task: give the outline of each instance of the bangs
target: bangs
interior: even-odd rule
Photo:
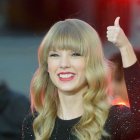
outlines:
[[[87,41],[84,39],[83,34],[80,30],[72,25],[66,25],[68,26],[61,27],[58,29],[57,27],[57,31],[54,32],[53,37],[52,39],[51,37],[51,42],[49,42],[49,51],[64,50],[71,50],[75,52],[77,52],[84,56],[88,55],[87,54],[87,49],[88,49],[87,45]]]

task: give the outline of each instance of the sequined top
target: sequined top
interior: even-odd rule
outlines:
[[[127,68],[124,68],[124,74],[127,87],[129,100],[130,104],[130,108],[127,107],[122,105],[116,105],[111,107],[110,110],[109,115],[104,127],[105,129],[111,136],[110,138],[106,138],[102,137],[101,140],[140,140],[140,66],[138,62],[135,63],[135,64]],[[72,140],[76,139],[70,134],[72,126],[78,122],[80,118],[78,118],[70,120],[61,120],[61,119],[57,117],[56,120],[54,129],[51,137],[50,140]],[[32,117],[27,117],[24,122],[23,124],[22,135],[22,140],[35,140],[32,128],[33,119],[35,119]]]

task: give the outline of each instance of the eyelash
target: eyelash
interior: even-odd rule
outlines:
[[[76,52],[74,52],[73,51],[72,56],[81,56],[81,54]]]
[[[60,55],[56,53],[53,53],[48,56],[50,57],[58,57]],[[70,55],[73,56],[82,56],[80,53],[74,52]]]
[[[53,57],[58,57],[60,55],[53,53],[55,54],[51,54],[48,56]]]

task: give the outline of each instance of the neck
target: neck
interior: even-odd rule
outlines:
[[[80,117],[83,113],[83,92],[84,94],[87,90],[87,88],[86,86],[83,90],[82,88],[82,93],[81,91],[75,94],[69,94],[71,95],[60,93],[59,94],[60,103],[58,107],[58,115],[61,119],[66,120],[74,119],[75,118]]]

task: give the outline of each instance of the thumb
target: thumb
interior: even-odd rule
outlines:
[[[120,17],[117,17],[114,22],[114,26],[119,27],[120,27],[119,21],[120,19]]]

